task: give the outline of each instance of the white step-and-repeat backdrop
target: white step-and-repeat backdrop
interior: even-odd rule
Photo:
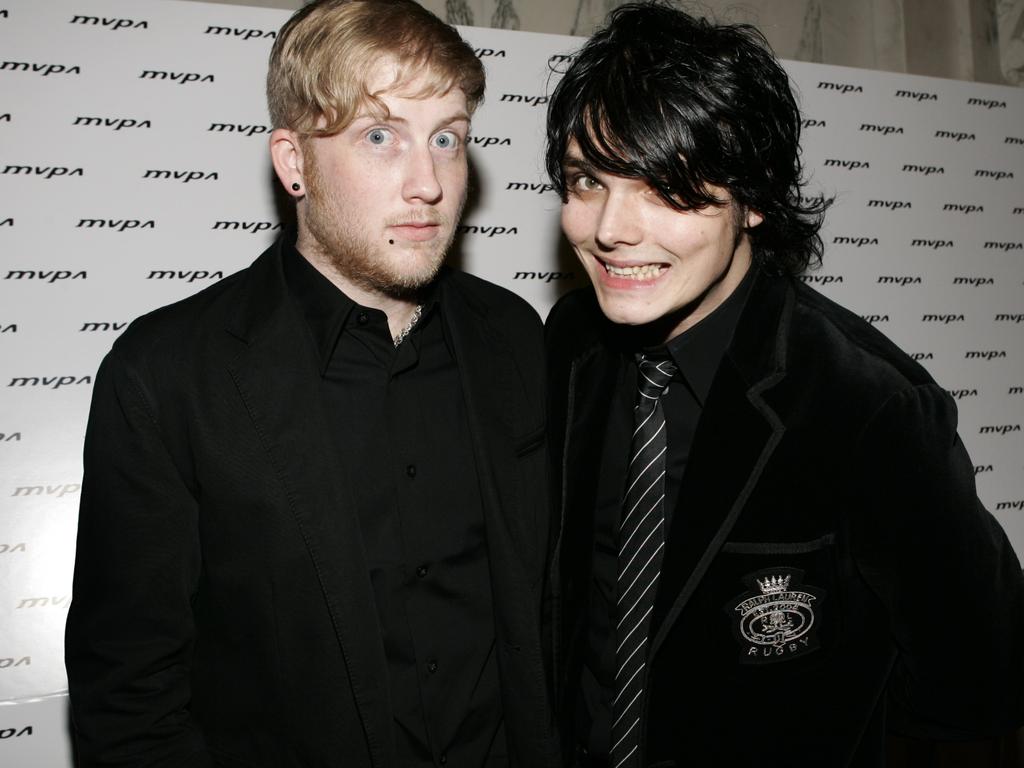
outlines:
[[[0,614],[0,764],[13,768],[70,766],[62,640],[70,592],[81,469],[80,453],[94,371],[113,340],[133,317],[198,290],[249,263],[277,235],[282,217],[267,152],[268,124],[262,88],[267,56],[287,11],[160,0],[0,0]],[[962,436],[974,460],[981,498],[1006,527],[1020,555],[1024,548],[1024,90],[794,62],[788,63],[806,114],[805,156],[813,187],[838,198],[826,225],[826,264],[806,280],[867,318],[925,365],[959,402]],[[519,292],[545,314],[559,294],[585,279],[559,239],[558,201],[542,172],[543,123],[552,74],[581,41],[569,37],[468,28],[464,32],[488,68],[488,98],[475,119],[471,150],[475,184],[455,259],[465,269]]]

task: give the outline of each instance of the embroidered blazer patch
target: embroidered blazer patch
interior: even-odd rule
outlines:
[[[743,580],[750,589],[729,602],[724,608],[732,617],[733,632],[740,646],[739,662],[745,664],[762,664],[783,661],[806,655],[819,647],[817,632],[821,614],[821,605],[825,598],[825,591],[809,585],[802,585],[803,571],[795,568],[778,567],[765,569],[746,575]]]

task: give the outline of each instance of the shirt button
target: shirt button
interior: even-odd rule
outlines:
[[[409,464],[406,468],[406,473],[408,477],[413,478],[415,477],[417,472],[415,464]]]
[[[417,575],[421,578],[427,577],[429,570],[428,566],[424,565],[420,565],[416,570]]]
[[[364,325],[368,322],[369,318],[365,312],[359,312],[357,316],[357,321],[359,325]]]
[[[438,670],[438,663],[432,660],[428,662],[427,667],[428,672],[432,674]]]

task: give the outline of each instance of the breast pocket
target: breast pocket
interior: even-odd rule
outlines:
[[[718,561],[717,588],[722,611],[727,615],[729,632],[738,664],[747,667],[760,667],[796,663],[801,666],[827,656],[839,633],[840,597],[838,589],[834,533],[817,539],[803,542],[729,542],[723,545]]]

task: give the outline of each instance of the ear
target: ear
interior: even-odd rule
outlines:
[[[270,152],[275,173],[289,195],[295,198],[302,198],[306,192],[303,174],[304,160],[302,149],[298,134],[288,129],[280,128],[273,130],[270,137]],[[294,185],[299,185],[296,190]]]
[[[763,222],[763,215],[760,213],[749,208],[746,212],[744,221],[745,229],[751,229],[759,225]]]

